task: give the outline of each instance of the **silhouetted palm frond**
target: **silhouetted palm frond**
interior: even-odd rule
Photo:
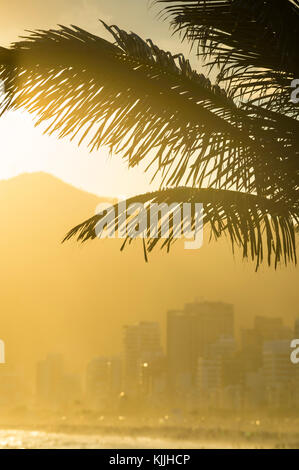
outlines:
[[[217,86],[211,85],[210,80],[192,70],[188,62],[182,55],[174,56],[160,49],[150,41],[146,42],[133,33],[129,34],[115,27],[105,26],[117,41],[115,45],[76,27],[37,32],[23,41],[14,44],[10,52],[10,60],[13,65],[2,64],[0,75],[7,85],[9,108],[24,108],[38,116],[38,124],[48,122],[47,132],[70,137],[80,136],[80,142],[88,136],[91,150],[98,149],[100,145],[109,145],[111,152],[122,154],[132,167],[150,156],[152,162],[169,177],[168,183],[178,184],[189,168],[187,179],[197,183],[203,180],[207,172],[212,173],[225,165],[233,170],[243,164],[243,173],[247,172],[246,181],[250,181],[250,167],[246,170],[245,159],[250,138],[242,129],[241,112],[227,94]],[[234,178],[235,182],[241,181],[239,172]],[[211,168],[212,158],[216,160]],[[210,168],[204,171],[209,162]],[[240,188],[245,184],[243,179]]]
[[[297,44],[299,33],[299,4],[297,0],[221,0],[217,1],[209,0],[156,0],[160,3],[166,4],[165,10],[171,17],[176,30],[183,31],[186,37],[197,44],[200,54],[206,58],[211,58],[210,66],[219,65],[221,69],[219,80],[228,82],[230,90],[234,95],[256,101],[256,104],[265,103],[273,110],[282,110],[298,116],[298,109],[290,101],[290,91],[291,81],[299,77],[299,58]]]
[[[104,26],[113,34],[116,45],[75,27],[39,32],[24,40],[14,44],[11,50],[0,53],[0,76],[5,82],[8,93],[6,107],[23,107],[39,117],[38,123],[49,122],[47,131],[57,133],[60,137],[80,135],[80,142],[89,135],[91,149],[107,144],[112,152],[119,153],[128,160],[130,166],[134,166],[144,159],[151,159],[149,167],[155,163],[155,170],[163,173],[162,184],[177,185],[183,182],[198,186],[207,186],[247,191],[288,197],[290,171],[298,183],[298,158],[293,143],[273,131],[268,117],[258,118],[253,113],[238,107],[226,93],[203,76],[192,70],[188,62],[182,55],[174,56],[160,49],[150,41],[145,42],[137,35],[124,32],[115,26]],[[271,178],[267,177],[271,166]]]
[[[83,242],[101,237],[102,231],[97,230],[98,224],[105,219],[105,223],[108,233],[116,229],[121,232],[126,228],[127,236],[123,246],[135,239],[132,232],[139,223],[139,215],[128,214],[127,209],[132,204],[141,203],[144,207],[147,222],[143,231],[138,234],[144,238],[145,257],[150,252],[160,243],[161,247],[169,250],[171,246],[177,239],[178,230],[181,231],[181,224],[172,223],[167,237],[151,237],[151,232],[160,229],[166,218],[170,219],[174,212],[158,213],[158,224],[154,225],[150,216],[150,212],[154,203],[159,205],[166,203],[170,211],[171,204],[177,204],[176,210],[182,211],[182,205],[187,202],[193,206],[197,203],[203,204],[202,221],[204,225],[210,225],[211,235],[217,239],[224,233],[228,235],[234,249],[235,245],[242,247],[244,258],[249,257],[256,262],[257,269],[264,258],[264,252],[266,252],[269,266],[274,257],[275,267],[283,259],[286,264],[290,261],[296,262],[296,249],[294,227],[294,223],[298,223],[298,214],[293,214],[283,203],[274,203],[265,198],[232,191],[179,187],[136,196],[127,200],[119,212],[117,203],[112,209],[115,216],[107,218],[107,212],[95,216],[77,226],[69,232],[64,241],[68,240],[74,237]],[[190,228],[195,229],[195,216],[194,211],[190,223]]]
[[[244,108],[246,112],[247,117],[253,120],[248,122],[251,134],[256,136],[261,147],[264,149],[263,156],[256,161],[256,174],[260,184],[261,192],[264,196],[268,195],[271,199],[283,201],[291,207],[298,209],[299,169],[299,141],[298,137],[299,129],[299,121],[285,115],[264,108],[260,106],[245,104]]]
[[[299,186],[299,147],[298,138],[299,122],[285,105],[272,105],[272,99],[280,99],[276,91],[263,93],[268,74],[275,74],[273,85],[283,97],[286,89],[283,80],[295,75],[297,64],[287,71],[288,63],[293,61],[293,57],[284,52],[274,28],[278,23],[270,18],[266,0],[264,14],[270,24],[266,32],[272,39],[272,45],[278,44],[274,56],[267,56],[267,51],[261,42],[254,46],[252,29],[257,33],[264,22],[257,14],[256,6],[262,2],[256,0],[251,4],[235,0],[174,2],[164,0],[170,4],[168,10],[174,16],[176,25],[180,30],[186,28],[188,39],[198,40],[206,56],[217,57],[213,60],[222,68],[221,79],[227,80],[231,91],[226,92],[203,75],[191,69],[189,62],[181,55],[174,55],[160,49],[150,40],[145,41],[133,33],[129,34],[115,26],[103,25],[113,36],[115,42],[110,42],[74,26],[53,30],[36,32],[16,43],[9,50],[0,48],[0,78],[5,82],[7,94],[2,110],[24,108],[37,117],[37,124],[47,123],[46,133],[55,133],[60,137],[78,138],[80,143],[87,138],[91,151],[104,145],[127,160],[132,167],[147,159],[149,168],[154,167],[155,173],[161,172],[161,188],[166,184],[170,188],[156,193],[137,196],[127,202],[141,202],[146,204],[147,215],[151,202],[204,203],[204,223],[209,224],[216,239],[223,233],[228,233],[233,244],[242,246],[244,257],[251,256],[258,266],[262,262],[266,245],[269,265],[274,255],[276,266],[279,261],[296,261],[295,229],[299,218],[298,190]],[[95,227],[100,219],[96,216],[73,229],[66,238],[77,235],[81,241],[96,238]],[[248,102],[235,101],[232,96],[243,85],[242,96],[257,94],[263,106],[257,106],[254,97]],[[145,252],[151,251],[159,243],[159,237],[152,240],[148,232]],[[259,89],[254,81],[247,84],[247,69],[255,74],[261,85]],[[297,15],[297,1],[292,8],[287,0],[286,15]],[[169,248],[176,238],[170,235],[161,245]],[[264,53],[266,62],[261,66]],[[177,187],[182,183],[190,187]],[[223,29],[220,28],[223,14]],[[245,32],[248,28],[248,40]]]

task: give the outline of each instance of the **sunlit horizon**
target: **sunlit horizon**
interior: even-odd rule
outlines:
[[[50,136],[44,135],[41,127],[35,127],[31,116],[27,112],[14,111],[1,118],[0,122],[1,146],[3,158],[0,159],[0,180],[7,180],[25,173],[35,173],[42,172],[50,174],[77,188],[99,196],[116,197],[127,197],[137,193],[152,190],[153,186],[149,185],[150,175],[145,175],[142,168],[128,169],[127,163],[118,156],[110,156],[108,148],[103,148],[90,154],[89,150],[84,143],[79,148],[77,143],[66,140],[57,140],[56,136]]]

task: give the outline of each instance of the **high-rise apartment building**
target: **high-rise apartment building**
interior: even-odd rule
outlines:
[[[269,406],[288,406],[291,400],[293,391],[293,382],[295,378],[295,368],[290,359],[290,342],[287,340],[279,340],[273,341],[265,342],[263,346],[263,368],[265,381],[267,401]]]
[[[186,390],[196,383],[198,363],[199,357],[208,357],[210,346],[215,343],[221,338],[234,338],[234,311],[232,305],[220,302],[197,302],[190,304],[186,304],[183,311],[169,311],[167,317],[167,353],[169,380],[170,388]]]
[[[90,361],[87,367],[86,378],[86,397],[89,405],[96,408],[106,405],[108,401],[111,402],[116,398],[121,391],[121,359],[117,357],[98,357]]]
[[[148,377],[150,373],[151,363],[162,356],[162,352],[160,336],[160,328],[158,323],[152,322],[141,322],[133,325],[126,325],[124,328],[124,386],[125,390],[131,393],[137,392],[143,377]]]
[[[79,378],[73,375],[67,374],[64,371],[64,365],[63,356],[59,354],[49,354],[45,360],[41,361],[37,364],[36,384],[37,396],[38,402],[43,405],[49,406],[54,408],[71,404],[73,404],[81,398],[81,386]]]
[[[273,341],[290,340],[292,337],[292,333],[291,329],[283,325],[283,320],[280,318],[276,318],[260,316],[256,316],[254,322],[253,328],[249,329],[242,329],[241,340],[242,351],[244,358],[244,369],[247,371],[255,371],[262,367],[263,359],[263,346],[265,342]]]

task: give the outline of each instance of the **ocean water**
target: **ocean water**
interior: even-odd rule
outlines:
[[[286,442],[274,439],[263,439],[262,437],[255,439],[233,438],[229,439],[215,438],[200,438],[196,440],[179,439],[163,437],[137,436],[110,434],[81,434],[73,432],[68,433],[27,430],[0,430],[0,449],[183,449],[268,449],[280,447],[287,448],[299,448],[297,439],[295,443],[291,440]]]
[[[74,434],[52,433],[37,431],[7,430],[0,430],[0,449],[164,449],[186,449],[203,447],[197,443],[186,441],[145,437],[135,437],[111,435],[107,436],[99,435],[86,435]]]

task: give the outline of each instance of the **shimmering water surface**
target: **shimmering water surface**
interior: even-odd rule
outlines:
[[[261,438],[251,439],[233,438],[229,439],[215,438],[199,438],[195,440],[179,439],[168,437],[133,436],[107,433],[106,435],[102,432],[98,434],[79,434],[79,432],[72,432],[68,433],[24,430],[2,430],[0,432],[0,449],[245,449],[243,448],[252,449],[256,448],[263,449],[268,449],[280,447],[288,448],[290,443],[291,448],[299,448],[298,440],[282,441],[279,439],[265,439]]]
[[[7,430],[0,430],[0,449],[151,449],[174,448],[196,448],[199,446],[193,442],[171,440],[146,437],[128,437],[113,435],[114,436],[68,434],[56,433],[52,433],[37,431]]]

